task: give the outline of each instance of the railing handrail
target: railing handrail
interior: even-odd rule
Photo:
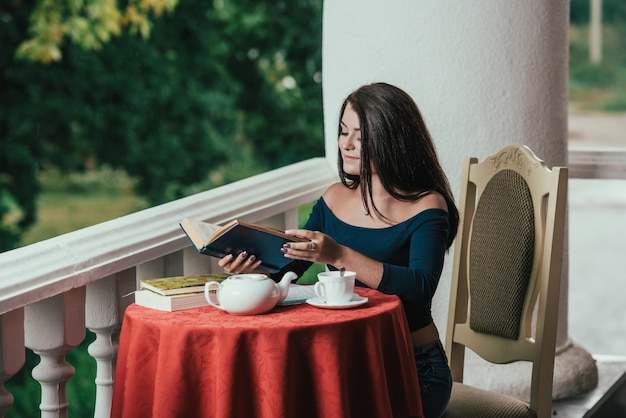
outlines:
[[[258,221],[280,213],[286,205],[296,207],[316,199],[333,182],[337,180],[335,164],[322,157],[307,160],[158,206],[0,254],[0,314],[76,288],[134,266],[177,251],[190,244],[177,223],[184,217],[192,217],[218,223],[236,218]]]

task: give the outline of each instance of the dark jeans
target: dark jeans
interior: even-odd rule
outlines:
[[[444,412],[449,402],[452,386],[452,379],[446,354],[440,340],[422,347],[414,348],[414,353],[415,357],[420,388],[422,405],[425,418],[439,418]]]

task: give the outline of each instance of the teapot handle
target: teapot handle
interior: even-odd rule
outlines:
[[[206,282],[204,291],[205,297],[209,305],[222,310],[226,309],[219,304],[219,291],[222,287],[221,283],[214,281]],[[216,291],[214,297],[217,302],[213,302],[213,297],[211,297],[210,292],[214,287]]]

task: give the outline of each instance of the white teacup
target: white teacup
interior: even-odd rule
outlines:
[[[318,273],[318,281],[315,285],[314,290],[316,295],[325,299],[328,304],[336,305],[349,302],[353,298],[356,273],[351,271],[345,271],[342,277],[340,271],[326,271],[324,272]]]

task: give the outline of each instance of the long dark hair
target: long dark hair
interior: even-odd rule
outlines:
[[[339,176],[343,184],[352,189],[361,185],[361,193],[364,207],[369,211],[371,202],[372,209],[376,216],[385,221],[390,222],[378,209],[371,199],[372,191],[372,166],[374,167],[385,190],[396,199],[403,201],[414,201],[433,192],[439,192],[447,202],[450,227],[448,246],[452,244],[458,228],[459,216],[447,177],[440,165],[432,139],[416,103],[406,92],[394,86],[384,83],[375,83],[361,87],[349,95],[342,104],[338,129],[338,137],[341,133],[341,119],[348,103],[359,117],[361,133],[361,159],[360,176],[345,173],[340,151],[338,157]]]

